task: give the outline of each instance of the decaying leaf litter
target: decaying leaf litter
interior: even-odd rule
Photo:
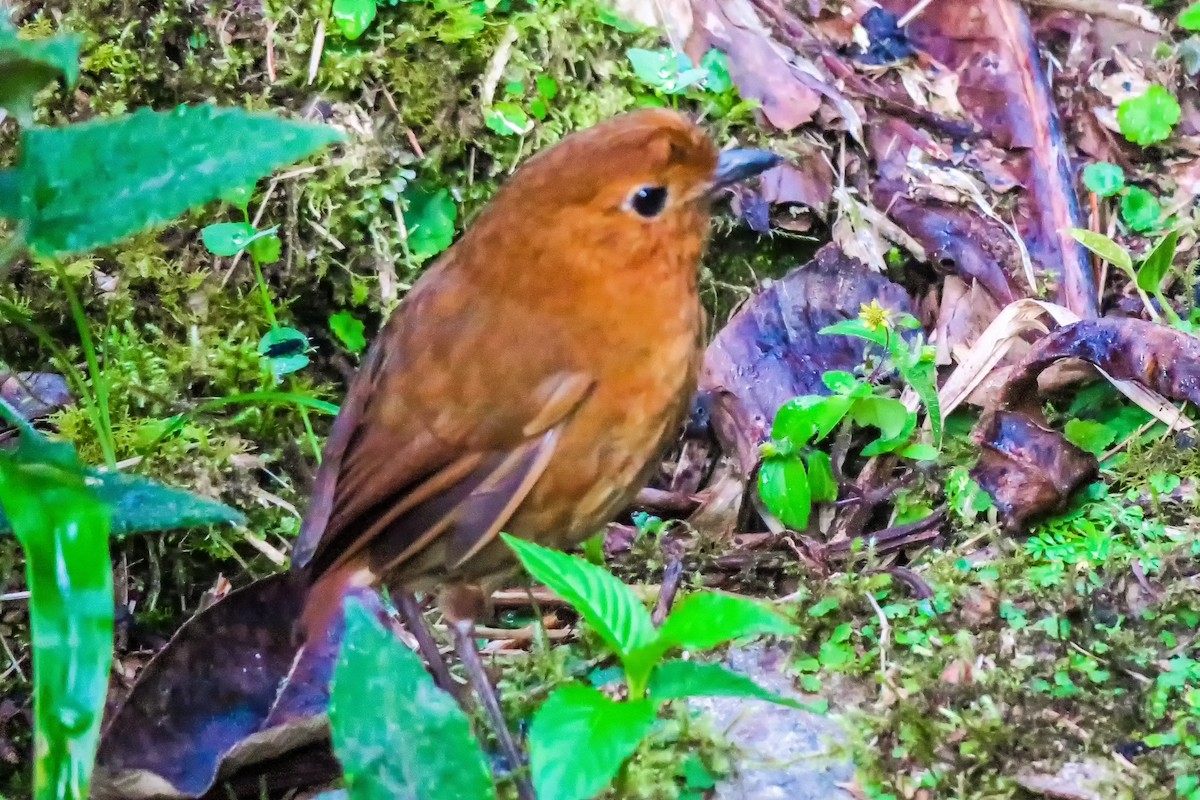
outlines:
[[[1007,0],[843,5],[695,1],[619,8],[628,16],[661,23],[669,42],[698,60],[714,46],[729,55],[729,74],[742,97],[760,102],[746,137],[768,137],[790,162],[732,201],[741,224],[774,234],[775,282],[752,295],[714,338],[692,424],[633,516],[611,527],[602,548],[620,574],[643,581],[648,598],[703,585],[780,599],[801,625],[787,667],[800,687],[844,716],[859,776],[845,791],[850,797],[1190,796],[1196,789],[1193,631],[1200,617],[1192,585],[1196,471],[1187,407],[1196,390],[1193,320],[1194,198],[1198,189],[1194,43],[1175,18],[1185,7],[1107,9],[1074,2],[1019,4]],[[837,498],[817,504],[804,530],[790,529],[764,507],[756,491],[760,457],[778,411],[793,396],[830,392],[821,376],[834,369],[904,389],[863,340],[818,333],[840,319],[854,319],[874,302],[896,316],[911,312],[921,327],[893,332],[935,359],[946,440],[936,462],[859,453],[872,436],[848,425],[825,444]],[[519,590],[502,598],[519,618],[489,633],[497,663],[506,664],[509,702],[519,686],[537,692],[540,630]],[[232,53],[261,38],[262,18],[242,15],[203,22]],[[302,240],[337,250],[346,245],[291,194],[289,214],[309,221],[305,234],[289,224],[289,252]],[[573,616],[545,596],[537,606],[551,641],[574,640]],[[1171,229],[1180,234],[1168,266],[1150,281],[1143,263]],[[370,133],[377,120],[350,107],[330,111],[351,132]],[[832,241],[805,266],[796,235]],[[284,503],[267,482],[251,481],[245,497]],[[87,268],[99,286],[117,267],[102,261]],[[646,787],[647,796],[676,796],[680,781]],[[122,656],[125,683],[148,648]],[[398,279],[380,266],[379,287],[385,299]],[[272,765],[283,786],[308,778]],[[503,74],[502,40],[486,60]],[[292,254],[279,281],[304,269]],[[237,668],[212,658],[218,681]],[[55,17],[32,7],[27,24]],[[413,150],[439,146],[434,131]],[[287,42],[289,51],[309,46],[308,36]]]

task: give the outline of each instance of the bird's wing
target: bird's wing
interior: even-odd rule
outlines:
[[[366,562],[377,575],[403,563],[441,536],[448,568],[462,563],[493,539],[532,487],[553,455],[563,424],[586,398],[595,382],[588,375],[568,370],[553,372],[517,397],[481,395],[456,386],[455,381],[470,382],[471,347],[470,334],[458,329],[451,351],[427,360],[405,338],[424,323],[426,346],[436,306],[431,305],[400,322],[372,348],[334,423],[296,550],[295,565],[308,568],[312,578],[365,553]]]

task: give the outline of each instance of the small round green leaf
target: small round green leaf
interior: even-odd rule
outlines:
[[[247,250],[250,255],[261,264],[274,264],[281,258],[282,243],[278,235],[272,232],[261,235],[250,241]]]
[[[358,39],[367,29],[375,18],[377,10],[376,0],[334,0],[332,14],[337,27],[345,38],[352,41]]]
[[[408,243],[411,254],[419,263],[445,250],[453,241],[457,207],[448,189],[428,190],[416,184],[409,184],[402,196],[405,203],[404,217],[408,232]]]
[[[208,225],[201,232],[202,242],[211,253],[218,256],[232,256],[241,251],[250,241],[256,232],[252,225],[242,222],[227,222]]]
[[[656,718],[656,705],[648,700],[616,702],[594,688],[580,683],[571,683],[556,689],[534,715],[529,732],[531,771],[535,789],[539,800],[586,800],[595,796],[609,785],[627,758],[633,753],[652,727]]]
[[[247,209],[253,193],[254,187],[253,185],[234,187],[221,193],[220,199],[229,204],[243,211]]]
[[[801,531],[807,529],[812,507],[808,478],[803,461],[797,456],[764,459],[758,474],[758,487],[760,495],[768,510],[788,528]]]
[[[270,330],[260,341],[258,349],[259,354],[269,361],[274,375],[278,378],[297,371],[308,365],[309,359],[306,353],[309,348],[308,338],[301,332],[291,327],[277,327]]]
[[[1194,31],[1200,31],[1200,2],[1195,2],[1190,5],[1180,13],[1177,21],[1179,26],[1185,30]]]
[[[366,348],[366,342],[364,332],[365,328],[364,323],[348,311],[342,311],[332,315],[329,319],[329,324],[332,331],[346,348],[349,352],[357,353]]]
[[[1139,232],[1144,232],[1152,230],[1159,226],[1162,216],[1162,208],[1157,198],[1148,191],[1139,187],[1130,187],[1122,198],[1121,207],[1121,217],[1132,230]]]
[[[1121,167],[1107,162],[1090,163],[1083,169],[1083,181],[1086,188],[1091,192],[1104,197],[1114,196],[1125,187],[1125,176]]]
[[[1117,117],[1121,132],[1129,141],[1145,146],[1167,140],[1181,117],[1181,107],[1173,95],[1161,85],[1151,85],[1143,95],[1125,100],[1118,108]]]
[[[1068,421],[1064,427],[1064,435],[1068,441],[1081,449],[1099,457],[1116,440],[1116,432],[1108,426],[1098,422],[1076,418]]]
[[[520,136],[532,130],[533,124],[525,110],[515,103],[505,101],[496,103],[486,111],[484,120],[487,127],[502,136]]]

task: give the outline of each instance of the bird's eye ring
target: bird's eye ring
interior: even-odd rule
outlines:
[[[660,186],[643,186],[634,192],[629,201],[629,205],[635,213],[645,218],[650,219],[659,215],[666,206],[668,195],[667,187]]]

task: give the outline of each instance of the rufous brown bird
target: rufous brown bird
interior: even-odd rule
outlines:
[[[301,628],[307,638],[320,637],[340,618],[342,596],[349,587],[380,582],[405,591],[437,592],[468,672],[478,660],[470,632],[483,600],[515,566],[514,556],[498,537],[499,532],[565,549],[588,537],[629,504],[682,424],[694,391],[702,352],[703,313],[697,291],[698,267],[710,224],[710,201],[720,189],[778,163],[777,156],[754,150],[718,151],[704,130],[671,110],[651,109],[626,114],[565,138],[518,169],[463,235],[414,285],[367,354],[332,430],[293,563],[312,581]],[[502,719],[496,719],[501,746],[516,753]],[[493,718],[500,707],[484,696]]]

